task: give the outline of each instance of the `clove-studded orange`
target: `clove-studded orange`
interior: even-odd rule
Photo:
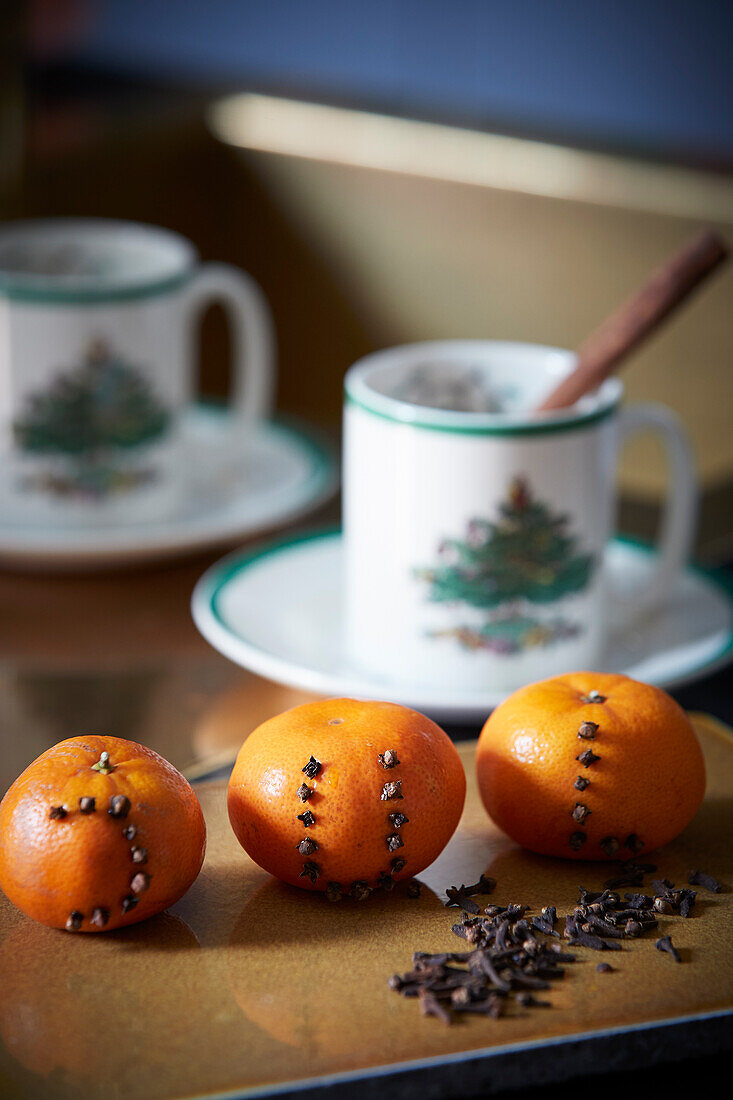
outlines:
[[[229,782],[228,805],[231,824],[242,846],[258,865],[285,882],[310,890],[323,891],[334,900],[348,893],[359,901],[376,887],[416,875],[438,857],[458,824],[465,797],[465,776],[456,748],[440,727],[415,710],[389,703],[331,699],[298,706],[265,722],[250,734],[240,750]]]
[[[477,775],[482,798],[489,815],[514,841],[540,854],[590,860],[627,859],[667,844],[686,827],[703,801],[706,773],[701,750],[688,716],[665,691],[619,674],[577,672],[531,684],[514,693],[491,714],[482,731],[477,748]]]
[[[0,803],[0,886],[10,900],[28,916],[48,926],[90,933],[122,927],[155,915],[179,899],[195,880],[202,865],[206,839],[204,819],[198,799],[186,779],[163,757],[138,743],[114,737],[90,735],[68,739],[47,750],[20,775]]]

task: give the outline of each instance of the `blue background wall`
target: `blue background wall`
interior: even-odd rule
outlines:
[[[564,137],[571,140],[710,159],[733,159],[732,2],[724,0],[398,0],[97,0],[95,15],[88,23],[78,57],[106,67],[205,82],[247,84],[367,102],[405,113],[432,114]]]

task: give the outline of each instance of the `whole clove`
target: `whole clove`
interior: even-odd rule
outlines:
[[[322,768],[321,764],[312,754],[305,765],[301,770],[301,772],[311,779],[318,775]]]
[[[303,813],[297,815],[297,819],[301,821],[306,829],[315,824],[316,818],[310,810],[307,810]]]
[[[590,740],[594,739],[599,728],[598,724],[591,721],[584,721],[579,728],[577,736],[581,739],[585,739]]]
[[[397,874],[403,870],[406,865],[406,860],[400,857],[396,857],[390,862],[391,870],[393,874]]]
[[[83,814],[87,815],[92,813],[95,811],[96,801],[94,797],[83,796],[79,800],[79,811]]]
[[[316,841],[310,837],[304,837],[295,848],[301,855],[306,856],[313,854],[318,849],[318,845]]]
[[[578,775],[573,785],[574,788],[582,792],[590,785],[590,781],[588,778]]]
[[[77,910],[73,910],[70,914],[66,922],[66,930],[73,931],[78,931],[81,927],[83,919],[83,914]]]
[[[357,901],[364,901],[371,895],[372,890],[366,882],[361,880],[357,880],[352,883],[350,890],[350,895]]]
[[[699,870],[691,870],[688,875],[688,883],[691,885],[698,885],[713,893],[720,893],[722,889],[721,885],[714,877]]]
[[[587,768],[602,758],[589,748],[574,758]]]
[[[681,957],[679,952],[672,943],[671,936],[666,935],[655,941],[655,946],[659,951],[669,953],[676,963],[681,962]]]
[[[61,805],[51,808],[48,815],[50,820],[60,820],[66,818],[68,814],[67,809]]]
[[[340,882],[333,881],[328,883],[325,893],[326,898],[331,902],[341,901],[343,892]]]
[[[313,789],[303,782],[296,792],[298,798],[303,802],[307,802],[314,792]]]
[[[390,822],[394,828],[398,829],[409,822],[409,818],[404,814],[400,812],[393,812],[388,815]]]
[[[378,758],[379,762],[385,769],[389,769],[398,766],[400,762],[397,757],[395,752],[389,749],[382,753],[378,754]]]
[[[382,801],[398,800],[403,798],[402,789],[402,780],[395,780],[384,783],[380,797]]]
[[[417,880],[413,880],[407,883],[406,893],[409,898],[419,898],[421,895],[421,885]]]
[[[108,813],[112,818],[125,818],[129,813],[131,806],[130,799],[123,795],[115,795],[110,797]]]
[[[309,860],[304,862],[303,867],[298,877],[306,877],[310,878],[311,882],[315,883],[321,872],[320,866],[314,862]]]
[[[460,887],[449,887],[446,891],[447,901],[444,903],[446,907],[458,906],[468,913],[479,914],[481,910],[478,904],[469,896],[465,884]]]
[[[396,850],[402,847],[404,842],[398,833],[389,834],[386,838],[387,849],[391,852]]]

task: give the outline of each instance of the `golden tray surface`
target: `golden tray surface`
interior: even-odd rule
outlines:
[[[475,881],[482,870],[498,880],[492,903],[556,904],[561,912],[575,904],[579,883],[593,890],[611,873],[605,864],[573,863],[536,856],[519,849],[488,820],[478,797],[473,768],[474,741],[458,745],[469,778],[466,808],[457,833],[439,859],[420,878],[424,885],[420,899],[408,899],[402,890],[360,903],[329,904],[324,898],[282,885],[259,869],[241,850],[228,824],[223,781],[198,785],[210,835],[202,874],[184,899],[162,916],[120,932],[79,937],[33,924],[0,895],[0,1096],[9,1097],[159,1098],[262,1094],[372,1078],[389,1067],[409,1070],[425,1063],[434,1080],[429,1095],[440,1095],[439,1068],[519,1050],[528,1066],[539,1051],[588,1035],[599,1037],[646,1030],[651,1025],[715,1017],[733,1008],[733,971],[730,958],[733,915],[729,892],[714,896],[700,887],[693,918],[661,917],[659,934],[671,933],[684,958],[680,966],[654,948],[655,935],[624,943],[622,953],[602,954],[582,949],[547,995],[553,1008],[526,1010],[495,1021],[483,1016],[462,1017],[452,1028],[420,1014],[417,1003],[387,989],[389,975],[409,969],[413,950],[436,952],[466,947],[449,930],[459,913],[442,905],[445,887]],[[705,716],[693,716],[709,772],[704,806],[684,834],[653,857],[660,876],[685,885],[688,870],[699,867],[720,879],[727,891],[733,881],[733,739],[724,726]],[[612,961],[615,973],[596,973],[599,960]]]

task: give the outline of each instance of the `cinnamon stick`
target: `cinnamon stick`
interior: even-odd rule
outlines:
[[[713,231],[705,230],[695,236],[653,273],[644,286],[627,300],[590,335],[579,348],[576,367],[540,405],[538,411],[549,411],[570,406],[586,393],[595,389],[609,376],[617,365],[642,343],[730,254],[726,243]]]

